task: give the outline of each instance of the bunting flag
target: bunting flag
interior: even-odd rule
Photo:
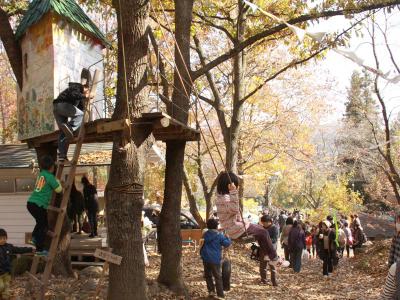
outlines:
[[[339,232],[337,218],[336,211],[335,209],[333,219],[335,226],[335,242],[337,247],[339,247],[339,236],[338,238]]]
[[[259,11],[270,18],[282,24],[285,24],[296,36],[300,43],[303,42],[306,35],[316,42],[321,43],[324,39],[327,34],[326,32],[312,32],[303,29],[299,27],[288,23],[284,20],[264,10],[255,4],[247,0],[243,0],[246,5],[248,5],[253,12]],[[379,76],[384,79],[393,84],[396,84],[400,82],[400,74],[392,78],[389,78],[390,71],[385,73],[380,70],[371,67],[364,64],[364,60],[357,56],[354,51],[344,50],[335,48],[333,51],[346,58],[354,62],[360,66]]]

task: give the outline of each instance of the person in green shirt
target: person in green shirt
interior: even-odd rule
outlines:
[[[48,229],[47,210],[52,196],[52,192],[60,193],[62,191],[62,187],[58,179],[53,175],[54,169],[54,160],[49,156],[42,157],[40,165],[41,169],[36,181],[34,190],[28,200],[27,207],[28,210],[35,220],[36,224],[32,233],[32,241],[36,247],[37,255],[43,253],[45,256],[44,243]]]

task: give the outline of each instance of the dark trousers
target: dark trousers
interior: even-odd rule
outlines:
[[[74,132],[79,129],[82,122],[84,113],[79,109],[73,105],[69,103],[57,103],[53,105],[53,111],[56,122],[59,127],[63,124],[67,124],[71,129]],[[63,132],[61,131],[58,141],[59,157],[66,157],[68,151],[69,143],[66,138]],[[70,118],[70,121],[67,119]]]
[[[82,231],[82,214],[75,214],[73,217],[73,225],[72,230],[73,232],[77,232],[81,233]]]
[[[333,268],[332,257],[328,250],[324,249],[323,252],[323,275],[328,275],[333,272]]]
[[[294,271],[295,272],[297,273],[300,272],[301,268],[301,263],[302,253],[303,249],[295,249],[291,252],[290,257],[291,255],[291,264]]]
[[[261,256],[263,257],[260,257],[260,261],[259,268],[261,279],[264,282],[266,282],[267,278],[267,271],[268,261],[266,261],[262,258],[265,256]],[[277,286],[276,270],[274,266],[269,265],[270,270],[271,274],[271,281],[273,286]]]
[[[35,203],[28,202],[27,204],[27,208],[31,215],[32,215],[36,222],[36,224],[32,233],[32,236],[34,240],[37,252],[38,251],[43,251],[44,249],[44,243],[46,236],[48,228],[47,210],[34,204]]]
[[[224,297],[223,285],[222,278],[221,268],[221,264],[216,264],[208,263],[203,261],[204,271],[204,276],[206,281],[208,292],[215,292],[215,288],[216,289],[218,298],[219,297]],[[215,286],[214,283],[214,278],[215,280]]]
[[[90,225],[91,230],[91,234],[93,235],[97,235],[97,210],[88,210],[87,214],[88,216],[88,221]]]
[[[286,261],[290,261],[290,253],[288,247],[288,245],[284,244],[283,245],[285,259]]]
[[[346,244],[346,247],[347,257],[351,256],[350,255],[350,245],[348,244]]]

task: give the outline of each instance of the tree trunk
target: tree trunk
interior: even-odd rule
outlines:
[[[144,261],[141,231],[141,220],[143,204],[143,192],[145,157],[148,147],[146,143],[137,148],[130,138],[130,143],[125,142],[119,134],[114,136],[112,158],[109,179],[106,189],[106,210],[108,221],[108,232],[109,244],[114,253],[123,257],[121,265],[110,264],[110,269],[108,295],[108,299],[128,300],[133,298],[138,300],[147,299]],[[148,24],[148,2],[144,0],[129,1],[125,0],[114,0],[113,5],[116,9],[118,20],[118,75],[116,107],[112,118],[116,120],[128,117],[131,119],[140,115],[144,99],[141,93],[140,83],[146,80],[146,67],[148,40],[145,31]]]
[[[244,94],[244,83],[245,61],[245,50],[237,54],[233,58],[233,81],[234,87],[233,102],[232,117],[230,125],[227,132],[224,133],[224,139],[226,147],[226,169],[237,173],[238,142],[240,130],[241,118],[243,102],[241,102]],[[238,14],[237,29],[235,45],[236,46],[244,40],[245,24],[245,19],[244,4],[243,0],[238,0]]]
[[[2,94],[0,90],[0,115],[2,127],[1,134],[1,143],[4,144],[6,143],[6,132],[5,134],[6,128],[6,123],[5,116],[4,105],[3,100],[6,100],[2,98]]]
[[[165,182],[164,200],[162,210],[160,216],[160,233],[161,267],[158,281],[177,293],[187,296],[187,292],[183,282],[181,265],[182,247],[180,233],[180,219],[184,158],[186,141],[171,141],[166,143],[166,159]],[[190,69],[190,31],[192,19],[193,0],[175,0],[175,35],[177,42],[175,49],[175,57],[176,67],[174,77],[174,88],[172,97],[172,101],[181,109],[174,110],[173,117],[183,123],[187,125],[189,105],[189,97],[192,88],[190,75],[186,69],[185,64]],[[179,77],[178,70],[182,78],[182,82]]]
[[[13,30],[9,21],[9,18],[6,11],[0,6],[0,38],[3,44],[7,54],[11,66],[18,84],[20,90],[22,90],[23,78],[22,65],[23,67],[22,60],[22,52],[21,47],[14,35]]]
[[[198,210],[196,199],[193,193],[190,182],[187,172],[187,171],[184,167],[184,184],[190,208],[190,212],[193,216],[196,221],[202,229],[206,227],[206,224],[200,214]]]
[[[73,276],[73,273],[69,251],[71,237],[70,233],[71,227],[70,222],[66,216],[61,230],[60,237],[57,249],[57,253],[55,257],[52,272],[56,276],[60,275],[65,277],[69,277]],[[39,162],[44,155],[50,155],[56,162],[57,156],[57,146],[53,144],[43,144],[41,147],[35,148]],[[58,215],[59,214],[53,211],[48,211],[48,219],[49,229],[53,231],[53,229],[55,226]],[[52,200],[51,205],[54,206],[59,207],[62,199],[62,194],[56,194]],[[51,238],[46,237],[46,245],[49,246],[51,242]]]

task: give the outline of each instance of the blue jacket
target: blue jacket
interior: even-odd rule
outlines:
[[[204,262],[216,264],[221,264],[221,247],[227,247],[231,245],[231,240],[216,230],[209,230],[203,235],[204,243],[200,252],[202,258]]]

